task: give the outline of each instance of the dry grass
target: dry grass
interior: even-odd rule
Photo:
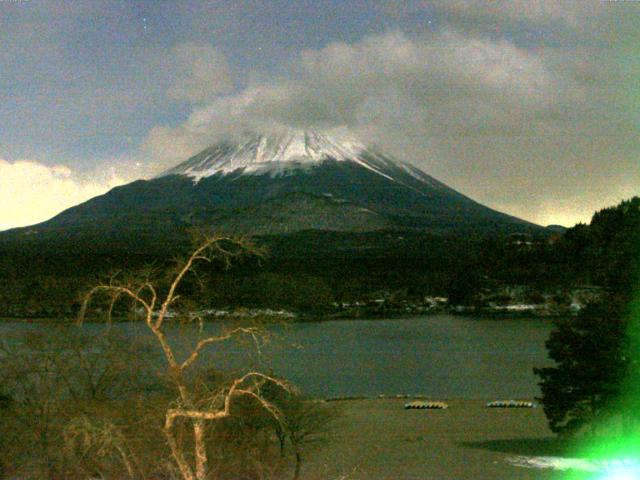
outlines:
[[[462,479],[475,480],[482,479],[501,480],[561,478],[559,473],[515,467],[507,462],[507,457],[521,455],[557,455],[561,453],[561,445],[551,436],[542,409],[491,409],[485,407],[486,400],[446,400],[449,406],[448,410],[403,410],[406,400],[386,399],[382,400],[356,400],[340,402],[342,409],[342,418],[335,430],[335,437],[303,467],[303,478],[308,479],[380,480],[425,479],[445,480]]]

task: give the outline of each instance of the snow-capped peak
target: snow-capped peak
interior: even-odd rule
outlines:
[[[208,148],[185,162],[162,174],[161,176],[176,174],[192,177],[196,181],[217,174],[228,174],[234,172],[245,174],[269,174],[273,176],[281,175],[292,169],[309,168],[328,160],[337,161],[351,161],[388,178],[391,178],[376,166],[361,158],[361,153],[368,149],[363,144],[352,138],[343,137],[339,139],[311,130],[287,130],[287,131],[270,135],[254,134],[245,136],[239,141],[225,141]]]

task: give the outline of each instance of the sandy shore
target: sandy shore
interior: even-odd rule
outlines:
[[[519,467],[512,464],[511,460],[520,455],[558,455],[558,443],[548,429],[542,408],[526,409],[493,409],[485,407],[487,400],[444,400],[450,407],[445,410],[404,410],[403,406],[408,400],[383,399],[334,402],[341,412],[341,418],[337,421],[331,441],[303,467],[303,478],[316,479],[370,480],[387,479],[432,479],[436,480],[461,479],[475,480],[550,479],[560,478],[561,472]]]

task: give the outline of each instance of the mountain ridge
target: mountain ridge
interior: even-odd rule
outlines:
[[[80,231],[84,229],[99,230],[101,225],[115,236],[120,231],[157,228],[161,230],[203,228],[250,235],[290,233],[299,230],[359,231],[406,228],[422,230],[437,234],[507,234],[517,232],[541,232],[542,227],[486,207],[442,183],[416,167],[396,159],[351,138],[340,140],[315,132],[291,130],[271,136],[252,134],[236,140],[226,139],[208,148],[150,180],[140,180],[119,187],[65,211],[46,222],[27,228],[32,232],[51,230]]]

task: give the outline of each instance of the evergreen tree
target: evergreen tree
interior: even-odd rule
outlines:
[[[616,413],[616,402],[619,397],[622,384],[628,364],[625,315],[619,302],[605,301],[588,305],[577,316],[567,320],[559,321],[546,344],[550,356],[556,363],[555,367],[533,369],[541,379],[542,401],[551,430],[556,433],[573,433],[586,426],[593,425],[606,414]]]
[[[629,390],[640,390],[636,385],[639,377],[638,361],[640,336],[640,310],[633,301],[637,291],[640,269],[640,198],[636,197],[617,206],[596,213],[588,227],[580,225],[566,232],[564,247],[573,246],[566,251],[574,261],[581,261],[580,268],[607,288],[609,293],[597,303],[588,305],[573,319],[559,321],[546,344],[550,358],[557,362],[555,367],[533,369],[541,379],[542,401],[552,432],[571,433],[587,426],[593,427],[607,415],[623,415],[626,420],[636,420],[640,391],[630,396]]]

